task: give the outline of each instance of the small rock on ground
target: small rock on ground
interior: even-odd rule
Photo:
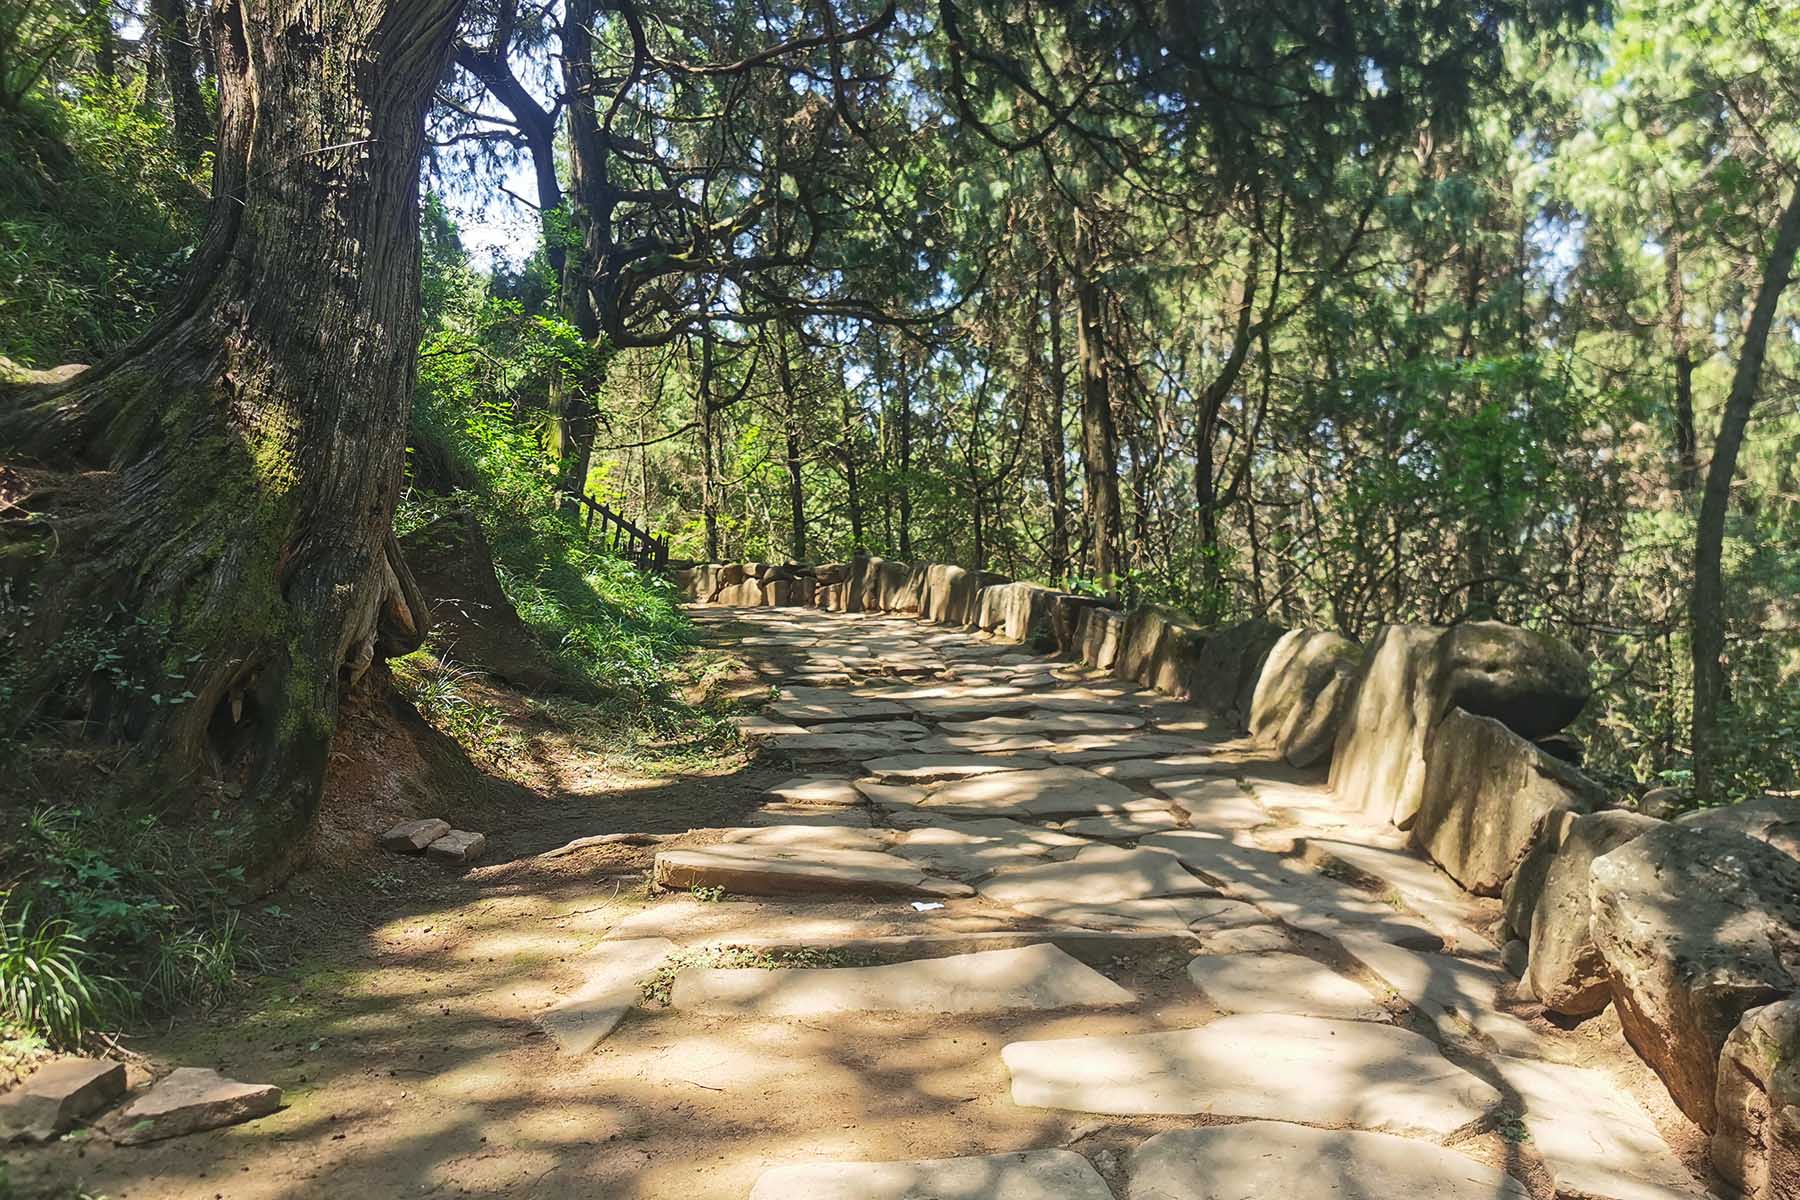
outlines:
[[[482,833],[456,830],[451,830],[430,843],[425,852],[428,857],[441,862],[458,865],[472,862],[479,858],[485,849],[486,837]]]
[[[240,1083],[207,1068],[177,1068],[114,1117],[107,1128],[114,1141],[123,1145],[136,1145],[240,1123],[273,1113],[281,1106],[281,1089],[273,1085]]]
[[[124,1065],[114,1061],[82,1058],[66,1058],[45,1064],[10,1093],[0,1097],[0,1142],[11,1140],[46,1141],[70,1129],[82,1118],[102,1108],[124,1094],[127,1085]]]
[[[435,818],[421,818],[400,823],[381,834],[378,840],[381,847],[394,852],[414,854],[423,853],[429,845],[451,831],[448,822]]]

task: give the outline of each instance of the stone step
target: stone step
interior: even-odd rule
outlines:
[[[1043,944],[864,967],[766,969],[752,968],[688,968],[675,975],[670,1004],[678,1009],[756,1017],[792,1017],[851,1012],[965,1013],[1117,1006],[1136,1002],[1131,993],[1053,945]]]
[[[1227,1016],[1198,1029],[1011,1043],[1001,1053],[1011,1075],[1013,1100],[1020,1105],[1122,1116],[1207,1114],[1218,1117],[1260,1118],[1345,1127],[1439,1139],[1482,1118],[1501,1101],[1501,1092],[1446,1060],[1430,1040],[1404,1029],[1382,1024],[1269,1014]]]
[[[1216,888],[1185,870],[1176,856],[1161,850],[1094,845],[1066,861],[1037,866],[1006,868],[978,884],[981,895],[999,904],[1015,905],[1021,902],[1059,902],[1074,896],[1089,904],[1183,896],[1216,894]]]
[[[1072,766],[1009,771],[943,783],[930,790],[917,807],[927,811],[976,817],[999,816],[1023,819],[1061,817],[1141,811],[1167,811],[1166,803],[1146,798],[1117,783]]]
[[[651,973],[676,949],[675,942],[660,937],[604,941],[590,954],[572,964],[584,977],[580,985],[537,1016],[536,1021],[557,1043],[561,1053],[572,1056],[586,1054],[613,1031],[626,1014],[636,1007],[641,997],[639,981]]]

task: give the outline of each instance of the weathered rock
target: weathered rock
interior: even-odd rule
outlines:
[[[1058,591],[1051,599],[1049,609],[1050,630],[1057,652],[1079,656],[1080,630],[1084,613],[1091,608],[1106,606],[1109,602],[1099,597],[1087,596]]]
[[[777,1167],[764,1172],[753,1187],[749,1200],[1111,1200],[1112,1192],[1086,1159],[1072,1151],[1051,1149],[1009,1154],[906,1162],[858,1163],[826,1163]]]
[[[1366,989],[1315,960],[1290,952],[1198,956],[1188,963],[1188,978],[1223,1011],[1245,1013],[1276,1013],[1355,1020],[1382,1020],[1387,1014]]]
[[[1529,943],[1533,915],[1540,901],[1550,868],[1569,830],[1581,814],[1568,812],[1547,823],[1542,834],[1533,844],[1502,890],[1505,927],[1513,936]]]
[[[1113,669],[1115,675],[1151,687],[1158,687],[1157,680],[1167,671],[1167,682],[1176,683],[1173,664],[1189,648],[1196,651],[1204,633],[1184,615],[1175,609],[1157,605],[1145,605],[1125,613],[1116,660]]]
[[[1447,629],[1423,626],[1384,626],[1371,642],[1350,708],[1340,727],[1332,765],[1331,785],[1349,805],[1365,814],[1389,818],[1401,828],[1410,828],[1424,794],[1426,747],[1434,726],[1454,707],[1496,720],[1528,740],[1557,732],[1578,714],[1591,689],[1583,659],[1554,637],[1493,622],[1475,622]]]
[[[765,895],[824,893],[956,897],[973,894],[969,886],[928,876],[915,863],[888,853],[815,847],[721,845],[660,852],[655,859],[653,882],[663,888],[717,887],[734,894]]]
[[[850,692],[837,692],[821,689],[816,692],[806,693],[803,698],[781,700],[769,706],[767,713],[783,721],[793,722],[806,726],[844,722],[865,722],[890,718],[903,719],[914,715],[907,706],[893,701],[861,698]]]
[[[1730,830],[1766,843],[1792,857],[1800,860],[1800,796],[1767,795],[1732,805],[1698,811],[1679,817],[1679,824],[1695,828]]]
[[[687,968],[675,975],[670,1002],[674,1008],[759,1017],[793,1017],[845,1012],[965,1013],[1111,1006],[1134,1003],[1133,994],[1051,944],[990,950],[867,967],[765,969],[753,968]]]
[[[797,765],[841,763],[855,762],[868,758],[891,754],[905,746],[905,738],[858,732],[809,732],[797,735],[777,735],[766,740],[765,747],[770,753]]]
[[[275,1112],[281,1105],[281,1089],[272,1085],[246,1084],[232,1080],[209,1068],[183,1068],[173,1071],[107,1123],[109,1135],[118,1144],[135,1145],[240,1123]]]
[[[1593,936],[1612,979],[1612,993],[1627,1039],[1660,1077],[1683,1112],[1709,1132],[1714,1129],[1717,1063],[1725,1042],[1746,1012],[1800,991],[1800,863],[1765,843],[1731,831],[1664,824],[1594,860],[1591,868]]]
[[[1800,1200],[1800,998],[1794,998],[1748,1011],[1728,1039],[1720,1059],[1716,1096],[1717,1128],[1710,1143],[1713,1167],[1749,1200]]]
[[[1576,719],[1592,692],[1586,660],[1565,642],[1546,634],[1495,621],[1464,623],[1449,629],[1437,648],[1437,686],[1441,691],[1440,708],[1455,706],[1479,716],[1492,717],[1527,739],[1552,735]]]
[[[1445,1060],[1430,1040],[1409,1031],[1381,1024],[1272,1014],[1245,1014],[1225,1017],[1198,1029],[1011,1043],[1001,1054],[1012,1077],[1012,1099],[1020,1105],[1116,1115],[1197,1114],[1347,1126],[1438,1139],[1482,1116],[1501,1097],[1495,1089]]]
[[[1426,739],[1438,715],[1431,686],[1435,669],[1435,651],[1444,631],[1436,627],[1394,625],[1380,628],[1367,647],[1353,699],[1339,726],[1330,767],[1330,786],[1348,810],[1407,827],[1417,811],[1424,787]]]
[[[1536,906],[1529,927],[1529,985],[1534,996],[1549,1010],[1573,1017],[1600,1012],[1611,1002],[1610,976],[1591,932],[1592,902],[1590,872],[1594,860],[1663,823],[1653,818],[1625,811],[1608,811],[1577,816],[1571,821],[1545,875],[1542,895]]]
[[[1642,814],[1662,819],[1672,819],[1677,817],[1686,809],[1686,798],[1680,789],[1669,787],[1651,788],[1638,799],[1636,810]]]
[[[1566,812],[1588,812],[1602,806],[1606,795],[1599,785],[1569,765],[1552,757],[1496,720],[1457,710],[1444,717],[1430,736],[1422,800],[1411,830],[1414,842],[1466,888],[1479,895],[1496,897],[1538,840]]]
[[[429,845],[452,830],[448,822],[435,818],[421,818],[400,823],[381,834],[378,840],[381,848],[400,853],[419,854],[424,852]]]
[[[1104,930],[1226,931],[1266,922],[1270,919],[1248,903],[1198,895],[1123,900],[1093,904],[1080,899],[1016,900],[1009,906],[1056,924]]]
[[[1339,725],[1355,694],[1356,669],[1362,653],[1359,645],[1335,633],[1295,629],[1283,635],[1270,650],[1253,690],[1248,730],[1255,739],[1274,748],[1291,766],[1304,767],[1324,762],[1331,754]]]
[[[74,1127],[79,1120],[105,1107],[126,1092],[126,1078],[124,1064],[107,1060],[68,1057],[45,1064],[12,1091],[0,1097],[0,1142],[13,1140],[46,1141]]]
[[[1089,607],[1082,610],[1077,617],[1075,655],[1082,662],[1100,671],[1114,671],[1122,639],[1124,616],[1115,610]]]
[[[977,623],[1003,640],[1046,650],[1055,648],[1049,620],[1051,604],[1058,593],[1054,589],[1027,582],[1013,582],[982,588],[979,599]]]
[[[553,1038],[564,1055],[574,1056],[589,1053],[641,1000],[640,980],[654,972],[676,947],[672,941],[658,937],[603,941],[592,953],[573,964],[585,977],[581,985],[538,1015],[535,1022]]]
[[[1530,1192],[1513,1178],[1449,1149],[1381,1133],[1318,1129],[1277,1121],[1251,1121],[1234,1125],[1160,1133],[1133,1151],[1128,1168],[1130,1200],[1244,1200],[1290,1197],[1300,1200],[1393,1200],[1404,1196],[1438,1200],[1528,1200]]]
[[[452,829],[430,843],[426,848],[425,855],[437,861],[453,865],[463,865],[476,861],[485,850],[486,838],[482,833]]]
[[[1269,654],[1287,630],[1264,619],[1256,618],[1207,632],[1192,651],[1175,663],[1177,687],[1161,689],[1188,700],[1237,729],[1248,730],[1255,690]]]

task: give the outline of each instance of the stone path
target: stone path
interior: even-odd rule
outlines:
[[[587,981],[539,1017],[567,1054],[594,1054],[633,1001],[619,981],[663,963],[676,1019],[761,1022],[778,1059],[730,1064],[696,1028],[689,1080],[820,1076],[821,1086],[886,1037],[880,1015],[938,1014],[936,1054],[969,1040],[983,1090],[940,1101],[1073,1115],[1075,1126],[1023,1121],[1011,1146],[985,1136],[952,1153],[862,1161],[834,1129],[770,1159],[748,1194],[757,1200],[1244,1200],[1249,1197],[1665,1200],[1703,1194],[1635,1099],[1519,998],[1490,935],[1498,912],[1403,847],[1394,830],[1338,808],[1318,772],[1298,772],[1170,699],[1005,645],[901,617],[700,608],[694,614],[779,689],[766,711],[738,722],[768,760],[793,766],[741,828],[713,831],[657,854],[655,883],[695,897],[670,899],[614,927],[584,970]],[[750,967],[706,959],[709,945],[768,954]],[[842,916],[846,902],[885,897],[879,916]],[[1057,1129],[1117,1130],[1104,1145]],[[774,898],[717,905],[717,896]]]

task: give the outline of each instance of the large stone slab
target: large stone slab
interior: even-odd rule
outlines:
[[[890,852],[935,870],[967,879],[987,875],[1001,868],[1035,864],[1054,852],[1070,854],[1089,844],[1081,838],[1006,822],[979,821],[955,824],[981,826],[1005,824],[1016,828],[985,832],[973,831],[946,824],[913,829],[895,839]]]
[[[1800,796],[1768,795],[1734,804],[1690,813],[1678,818],[1679,823],[1690,827],[1731,830],[1764,842],[1792,857],[1800,860]]]
[[[1626,811],[1607,811],[1573,817],[1562,833],[1560,850],[1551,858],[1527,932],[1529,951],[1526,979],[1534,997],[1549,1010],[1574,1017],[1601,1012],[1611,1001],[1611,978],[1591,931],[1592,893],[1590,874],[1594,860],[1662,824],[1654,818]]]
[[[1527,1023],[1499,1009],[1503,991],[1513,980],[1502,968],[1441,954],[1413,951],[1364,934],[1348,934],[1339,938],[1340,945],[1355,959],[1386,982],[1398,996],[1431,1018],[1445,1038],[1465,1038],[1472,1032],[1491,1042],[1504,1053],[1520,1056],[1536,1056],[1543,1052],[1545,1044]]]
[[[803,726],[842,722],[864,722],[884,718],[908,718],[914,713],[904,704],[888,700],[859,698],[847,691],[835,697],[807,700],[782,700],[769,705],[765,711],[768,715]]]
[[[1255,904],[1271,917],[1299,928],[1332,936],[1358,930],[1403,945],[1442,945],[1445,934],[1423,918],[1398,910],[1384,899],[1306,870],[1297,860],[1291,863],[1280,855],[1215,834],[1192,830],[1152,835],[1139,841],[1140,848],[1161,848],[1177,854],[1188,867],[1220,885],[1229,897]]]
[[[71,1129],[81,1119],[109,1105],[126,1092],[125,1064],[103,1059],[65,1058],[41,1066],[26,1080],[0,1098],[0,1142],[12,1140],[45,1141]]]
[[[751,1191],[750,1200],[1112,1200],[1112,1192],[1086,1159],[1072,1151],[1050,1149],[1010,1154],[907,1162],[867,1163],[828,1163],[777,1167],[762,1173]]]
[[[1749,1011],[1727,1041],[1720,1062],[1720,1074],[1716,1093],[1717,1125],[1711,1144],[1711,1159],[1718,1172],[1750,1200],[1800,1200],[1800,996]]]
[[[1148,835],[1181,827],[1181,822],[1173,812],[1146,809],[1128,814],[1105,814],[1089,816],[1061,823],[1060,829],[1085,838],[1115,841],[1132,841]]]
[[[1603,1073],[1582,1067],[1501,1057],[1492,1060],[1507,1087],[1523,1103],[1523,1119],[1533,1147],[1551,1169],[1559,1193],[1603,1200],[1694,1200],[1701,1195],[1692,1177],[1663,1140],[1648,1115],[1624,1089]]]
[[[1268,811],[1234,779],[1215,776],[1154,778],[1150,783],[1154,790],[1172,800],[1186,815],[1193,828],[1226,831],[1248,830],[1265,824],[1270,820]]]
[[[919,783],[966,778],[1003,771],[1040,770],[1049,768],[1052,764],[1045,759],[993,754],[967,753],[930,754],[918,753],[904,753],[872,759],[864,763],[864,768],[872,775],[882,780],[907,783]]]
[[[867,851],[884,851],[888,846],[885,832],[868,827],[796,824],[726,829],[720,836],[721,843],[730,845],[781,846],[800,848],[818,847]]]
[[[1530,1192],[1514,1178],[1449,1149],[1383,1133],[1316,1129],[1284,1122],[1254,1121],[1228,1126],[1165,1132],[1148,1139],[1128,1159],[1128,1200],[1398,1200],[1529,1200]]]
[[[764,745],[772,754],[798,764],[848,763],[891,754],[908,744],[903,738],[857,732],[839,733],[810,732],[802,734],[777,735],[766,740]]]
[[[1188,976],[1215,1005],[1227,1012],[1250,1013],[1276,1013],[1355,1020],[1382,1020],[1387,1014],[1366,989],[1315,960],[1292,952],[1196,956],[1188,964]]]
[[[787,780],[768,789],[765,796],[774,801],[795,804],[834,806],[849,806],[862,804],[864,798],[847,778],[832,776],[804,776]]]
[[[1113,734],[1083,734],[1060,737],[1049,756],[1055,763],[1066,764],[1099,763],[1115,759],[1151,757],[1190,753],[1200,748],[1194,740],[1173,735],[1141,732],[1125,732]]]
[[[947,734],[1008,736],[1022,734],[1038,735],[1133,730],[1145,725],[1144,717],[1129,713],[1094,711],[1078,711],[1060,712],[1042,710],[1029,712],[1019,716],[991,716],[972,721],[946,722],[939,727]]]
[[[108,1122],[108,1136],[121,1145],[135,1145],[237,1124],[273,1113],[281,1106],[281,1088],[271,1085],[242,1083],[228,1078],[209,1068],[176,1068]]]
[[[1309,836],[1300,841],[1308,858],[1317,861],[1327,869],[1375,884],[1376,890],[1392,896],[1422,916],[1464,952],[1483,953],[1496,949],[1492,942],[1470,923],[1474,915],[1466,895],[1450,877],[1417,854],[1378,844],[1367,844],[1346,835],[1335,837]]]
[[[1658,1074],[1683,1112],[1710,1133],[1714,1127],[1718,1059],[1725,1043],[1746,1012],[1800,991],[1800,862],[1764,842],[1731,831],[1664,824],[1594,860],[1590,872],[1593,905],[1590,928],[1612,980],[1612,994],[1627,1040]]]
[[[977,816],[1000,816],[1041,818],[1167,809],[1165,805],[1078,767],[1060,767],[992,773],[946,783],[934,789],[919,805],[929,811]]]
[[[1012,1078],[1012,1096],[1019,1105],[1125,1116],[1206,1114],[1348,1127],[1439,1139],[1480,1118],[1501,1099],[1498,1091],[1444,1059],[1432,1043],[1420,1035],[1389,1025],[1272,1014],[1228,1016],[1198,1029],[1011,1043],[1001,1053]]]
[[[641,996],[640,981],[653,972],[677,948],[668,938],[654,937],[602,942],[592,953],[572,964],[585,976],[581,984],[535,1018],[538,1025],[555,1040],[562,1054],[572,1056],[589,1053],[638,1003]]]
[[[993,875],[979,885],[980,894],[997,903],[1010,905],[1025,901],[1057,901],[1077,899],[1088,904],[1214,893],[1216,888],[1185,870],[1176,856],[1161,850],[1096,845],[1082,851],[1070,860],[1029,867],[1010,868]]]
[[[1014,902],[1010,907],[1059,925],[1108,930],[1150,930],[1179,933],[1190,931],[1221,931],[1268,923],[1269,918],[1253,906],[1237,901],[1208,896],[1180,896],[1160,898],[1124,900],[1107,903],[1091,903],[1080,899],[1024,900]]]
[[[673,1008],[759,1017],[793,1017],[845,1012],[967,1013],[1113,1006],[1135,1002],[1133,994],[1051,944],[1043,944],[864,967],[776,969],[689,968],[677,973],[670,996]]]
[[[1533,846],[1565,812],[1590,812],[1605,803],[1604,789],[1573,766],[1544,752],[1497,720],[1454,709],[1440,721],[1429,739],[1424,787],[1412,831],[1415,843],[1462,885],[1478,895],[1497,896]]]
[[[953,897],[973,894],[969,886],[928,876],[915,863],[888,853],[827,848],[742,845],[717,845],[661,852],[656,856],[653,877],[655,885],[665,888],[716,887],[733,894],[766,895],[826,893]]]

